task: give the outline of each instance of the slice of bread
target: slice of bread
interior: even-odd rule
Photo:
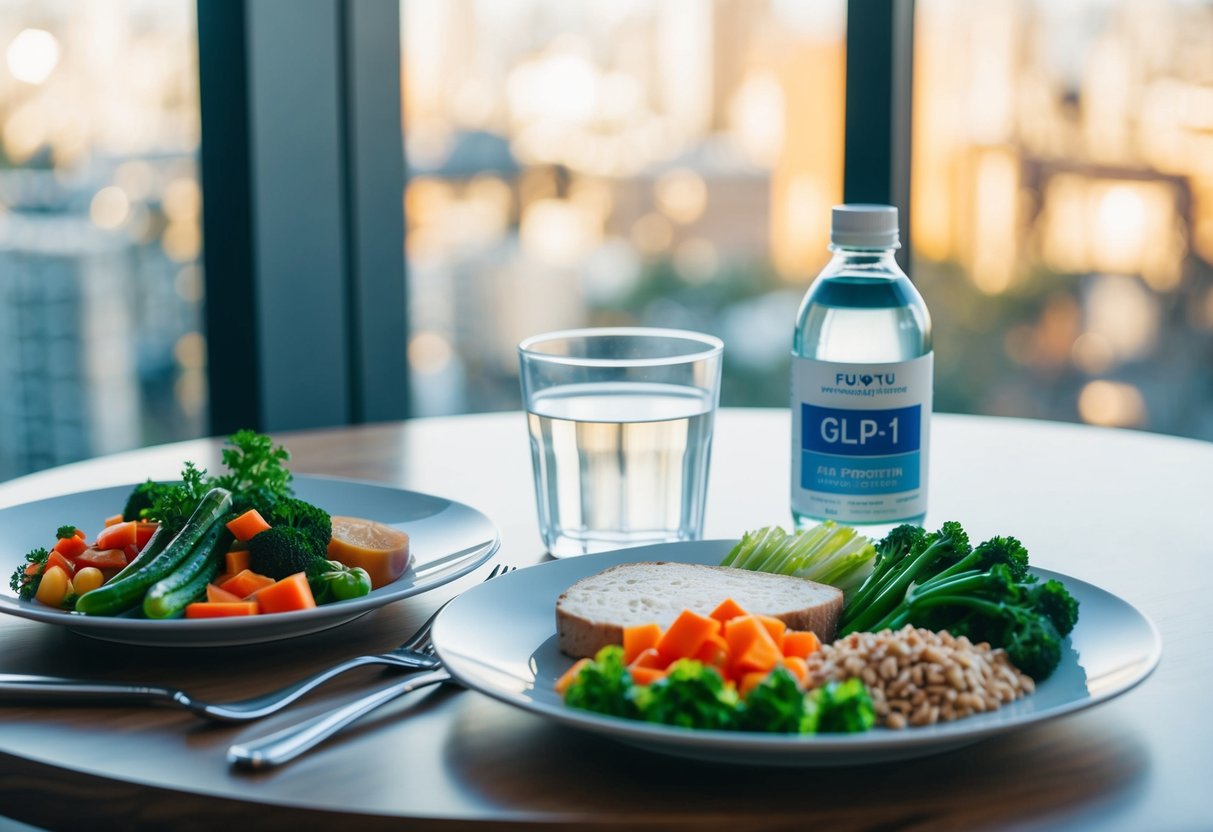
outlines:
[[[686,608],[706,616],[728,597],[750,612],[782,619],[791,629],[814,631],[823,643],[832,642],[843,605],[843,594],[839,589],[800,578],[726,567],[664,562],[644,562],[619,565],[582,579],[568,588],[556,602],[558,644],[562,652],[575,658],[592,657],[603,646],[622,643],[623,628],[654,622],[665,628]]]

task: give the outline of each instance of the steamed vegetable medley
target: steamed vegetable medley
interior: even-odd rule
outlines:
[[[187,461],[178,483],[145,482],[135,487],[121,513],[110,518],[92,541],[77,525],[59,527],[53,547],[32,550],[13,574],[9,586],[22,598],[81,614],[106,616],[133,614],[155,619],[226,617],[299,610],[364,596],[372,590],[371,576],[360,566],[348,566],[340,560],[346,550],[365,556],[365,550],[333,536],[334,521],[326,511],[293,496],[287,451],[253,430],[234,433],[222,453],[224,473],[214,477]],[[342,530],[352,524],[379,526],[370,521],[340,517]],[[407,552],[407,535],[382,526],[383,534],[401,536]]]
[[[811,687],[808,659],[821,645],[813,632],[789,630],[780,619],[748,613],[728,598],[707,617],[685,609],[665,631],[655,624],[625,628],[622,645],[604,646],[593,659],[580,659],[557,681],[556,688],[570,706],[612,715],[687,728],[792,733],[867,731],[875,722],[873,704],[862,682],[853,679]]]
[[[624,630],[624,645],[604,647],[593,660],[581,659],[556,684],[567,705],[607,714],[685,727],[795,733],[864,731],[875,725],[896,728],[956,719],[994,709],[1032,692],[1061,662],[1064,640],[1078,621],[1078,604],[1059,580],[1040,580],[1029,573],[1027,549],[1014,537],[994,537],[973,547],[961,524],[949,521],[933,533],[912,525],[900,525],[875,545],[852,530],[829,523],[793,534],[770,528],[747,533],[721,565],[811,578],[844,589],[845,599],[836,643],[820,646],[812,633],[790,633],[778,620],[746,614],[727,601],[708,618],[685,611],[664,634],[657,625]]]

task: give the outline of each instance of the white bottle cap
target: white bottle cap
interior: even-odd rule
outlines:
[[[835,206],[832,210],[831,243],[838,246],[862,248],[899,248],[898,212],[895,206],[872,204],[846,204]]]

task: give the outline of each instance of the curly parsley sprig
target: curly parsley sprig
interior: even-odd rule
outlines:
[[[264,514],[279,500],[290,497],[292,476],[285,464],[290,458],[287,449],[275,445],[269,436],[250,430],[240,430],[230,436],[221,456],[226,472],[215,476],[187,461],[181,473],[181,481],[176,483],[144,482],[133,490],[124,513],[124,519],[154,520],[171,529],[182,527],[205,494],[214,487],[221,487],[233,492],[233,509],[240,513],[254,507]]]
[[[23,562],[19,565],[10,578],[9,586],[22,600],[29,600],[34,597],[40,584],[45,566],[49,558],[49,551],[44,548],[38,548],[26,554]],[[36,564],[39,568],[27,573],[31,564]]]

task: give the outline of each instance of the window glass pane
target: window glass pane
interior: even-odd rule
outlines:
[[[1070,420],[1213,438],[1213,336],[1213,4],[1095,0],[1079,3],[918,0],[915,30],[912,237],[915,275],[936,321],[937,405],[940,409]]]
[[[787,404],[788,358],[795,312],[808,282],[826,259],[830,207],[841,199],[845,3],[829,2],[529,0],[504,4],[490,0],[403,0],[402,9],[406,150],[410,165],[406,210],[415,412],[425,414],[519,407],[515,345],[525,335],[566,327],[626,323],[692,328],[721,335],[727,344],[722,398],[726,404]]]
[[[28,2],[0,0],[0,390],[0,478],[89,456],[201,434],[205,417],[205,348],[201,331],[200,204],[196,159],[199,137],[195,21],[193,0],[68,0]]]

